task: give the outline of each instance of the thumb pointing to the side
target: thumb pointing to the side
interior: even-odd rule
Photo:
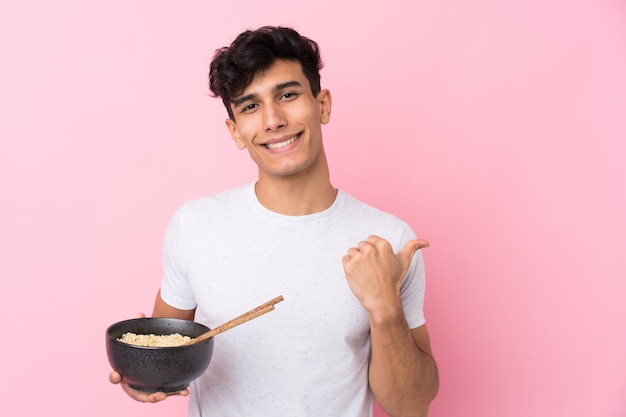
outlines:
[[[397,258],[402,268],[402,275],[404,275],[408,269],[411,261],[414,255],[419,249],[428,247],[430,244],[427,240],[419,239],[414,239],[407,242],[404,246],[396,255]]]

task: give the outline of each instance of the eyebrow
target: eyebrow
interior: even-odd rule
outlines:
[[[302,87],[301,83],[297,81],[289,81],[277,84],[273,87],[272,92],[280,91],[286,88],[293,87]],[[232,101],[233,105],[235,108],[247,101],[252,100],[258,97],[258,95],[254,93],[242,96]]]

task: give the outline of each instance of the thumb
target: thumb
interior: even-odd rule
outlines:
[[[403,274],[408,270],[411,260],[418,249],[429,247],[430,243],[426,240],[420,239],[412,239],[406,243],[402,249],[398,252],[396,256],[402,266]]]

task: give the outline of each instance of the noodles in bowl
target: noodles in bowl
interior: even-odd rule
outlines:
[[[182,346],[192,340],[192,338],[188,336],[184,336],[178,333],[166,335],[144,334],[137,334],[130,332],[126,332],[118,340],[124,343],[140,346],[151,347],[165,347]]]

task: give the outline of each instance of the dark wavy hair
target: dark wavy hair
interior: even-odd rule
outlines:
[[[292,28],[284,27],[265,26],[254,30],[248,30],[243,32],[234,40],[230,46],[221,48],[216,51],[210,66],[209,79],[209,86],[214,97],[221,97],[230,118],[234,120],[231,104],[234,98],[241,94],[252,81],[257,74],[269,68],[279,59],[292,60],[300,62],[304,74],[309,82],[313,95],[317,96],[321,89],[320,80],[320,71],[323,66],[318,46],[316,42],[301,35]]]

